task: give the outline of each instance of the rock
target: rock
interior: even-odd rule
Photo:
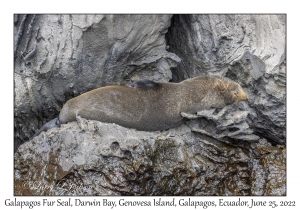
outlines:
[[[218,111],[217,109],[203,110],[194,115],[190,114],[182,113],[182,116],[189,119],[199,119],[197,120],[192,120],[187,122],[187,124],[193,131],[202,133],[210,136],[216,139],[221,139],[224,137],[228,137],[241,140],[248,141],[253,141],[260,139],[260,137],[254,134],[253,135],[254,131],[250,127],[247,122],[247,117],[249,113],[245,107],[247,105],[244,103],[239,103],[237,104],[229,105]]]
[[[285,15],[236,15],[18,15],[14,15],[15,39],[14,53],[15,67],[15,144],[14,185],[15,195],[211,195],[259,195],[286,195],[286,96]],[[186,124],[165,131],[145,132],[125,128],[115,124],[110,124],[78,118],[76,122],[69,123],[42,133],[31,141],[26,141],[37,129],[57,116],[62,106],[67,100],[87,91],[101,86],[113,84],[126,84],[137,79],[148,79],[158,82],[166,81],[179,82],[189,77],[211,74],[229,77],[239,83],[247,93],[249,101],[228,106],[223,109],[206,110],[193,114],[181,113],[186,119]]]
[[[172,78],[170,68],[175,67],[180,60],[175,54],[166,51],[165,35],[170,25],[172,15],[131,15],[19,15],[15,20],[15,82],[15,150],[22,143],[27,140],[44,124],[57,116],[63,104],[68,100],[80,94],[102,86],[114,84],[125,84],[134,80],[143,79],[151,79],[157,82],[168,81]]]
[[[285,15],[244,15],[234,14],[232,15],[174,15],[172,19],[172,23],[166,37],[169,50],[179,56],[182,60],[176,69],[175,67],[172,72],[173,81],[181,81],[187,78],[195,77],[200,75],[215,74],[228,77],[239,83],[246,90],[248,97],[248,112],[247,123],[251,129],[255,134],[265,138],[274,143],[284,144],[286,140],[286,30]]]
[[[147,132],[128,129],[115,124],[108,124],[84,119],[79,117],[76,122],[69,123],[40,134],[32,140],[21,145],[15,155],[15,195],[94,195],[228,195],[286,195],[285,162],[285,146],[274,147],[263,138],[256,143],[251,143],[229,139],[223,141],[218,141],[208,136],[198,133],[192,132],[188,126],[183,125],[175,129],[159,132]]]

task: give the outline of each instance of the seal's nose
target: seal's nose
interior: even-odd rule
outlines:
[[[238,102],[239,101],[244,101],[248,100],[248,98],[246,93],[242,88],[239,92]]]

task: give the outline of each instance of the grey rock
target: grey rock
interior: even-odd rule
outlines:
[[[233,15],[14,15],[15,36],[14,57],[15,101],[14,106],[15,122],[14,195],[211,195],[286,195],[286,70],[285,15]],[[247,93],[249,101],[228,106],[221,110],[206,110],[193,114],[182,113],[187,123],[169,130],[153,132],[146,132],[129,129],[116,125],[87,120],[77,117],[77,121],[43,132],[31,141],[27,141],[42,125],[58,116],[61,107],[67,100],[92,89],[111,84],[126,84],[141,79],[147,79],[157,82],[173,81],[178,82],[188,78],[208,74],[226,76],[239,83]]]
[[[175,67],[181,59],[174,54],[166,51],[165,35],[170,25],[172,15],[131,15],[126,15],[15,15],[15,55],[14,78],[15,86],[14,90],[15,96],[15,148],[28,139],[44,124],[57,116],[63,104],[68,100],[80,94],[102,86],[114,84],[126,84],[137,79],[151,79],[157,82],[169,81],[172,77],[170,68]],[[23,21],[17,21],[17,17]]]
[[[42,133],[38,136],[20,146],[15,156],[15,171],[15,195],[125,195],[286,195],[285,162],[285,146],[275,147],[261,139],[257,142],[251,143],[229,139],[218,141],[206,135],[192,132],[188,126],[183,125],[175,129],[159,132],[147,132],[128,129],[115,124],[109,124],[88,120],[78,117],[76,122],[69,123]]]
[[[173,69],[173,81],[181,81],[187,78],[209,74],[215,74],[228,77],[239,83],[246,90],[248,97],[248,112],[247,123],[254,133],[267,139],[272,142],[282,144],[286,143],[286,36],[285,27],[286,29],[285,15],[245,15],[234,14],[232,15],[174,15],[172,19],[172,24],[166,37],[169,48],[169,50],[179,56],[182,60],[176,69]]]
[[[182,116],[189,119],[194,119],[186,123],[193,131],[202,133],[210,136],[216,139],[221,139],[224,137],[228,137],[248,141],[257,140],[261,138],[253,133],[255,132],[252,130],[247,122],[247,117],[249,113],[248,109],[246,108],[247,104],[243,103],[235,104],[226,106],[222,109],[218,111],[218,110],[214,109],[206,110],[201,111],[196,114],[192,114],[182,113]]]

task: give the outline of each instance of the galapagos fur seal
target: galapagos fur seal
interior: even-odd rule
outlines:
[[[125,86],[121,85],[108,86],[95,89],[80,95],[66,102],[60,112],[59,117],[52,120],[44,125],[33,137],[37,136],[40,132],[48,130],[53,127],[58,127],[62,124],[75,121],[77,115],[90,120],[95,120],[108,123],[115,123],[128,128],[133,128],[138,130],[149,131],[163,130],[178,126],[183,123],[183,117],[180,113],[195,113],[202,110],[213,108],[220,108],[233,103],[247,100],[247,96],[245,92],[239,84],[227,78],[216,76],[206,76],[187,79],[179,83],[158,83],[148,80],[139,80]]]

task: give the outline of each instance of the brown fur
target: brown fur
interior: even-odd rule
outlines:
[[[134,88],[129,86],[109,86],[96,89],[83,94],[68,101],[63,107],[60,113],[59,118],[60,123],[65,123],[75,121],[77,114],[84,118],[109,123],[115,123],[125,127],[148,131],[162,130],[178,126],[182,123],[182,119],[181,112],[192,113],[205,109],[214,108],[221,108],[226,105],[241,101],[247,100],[247,96],[241,86],[235,82],[225,78],[219,77],[196,77],[177,83],[158,83],[153,87],[149,87],[149,83],[146,83],[145,87],[138,87],[145,82],[135,83]]]

